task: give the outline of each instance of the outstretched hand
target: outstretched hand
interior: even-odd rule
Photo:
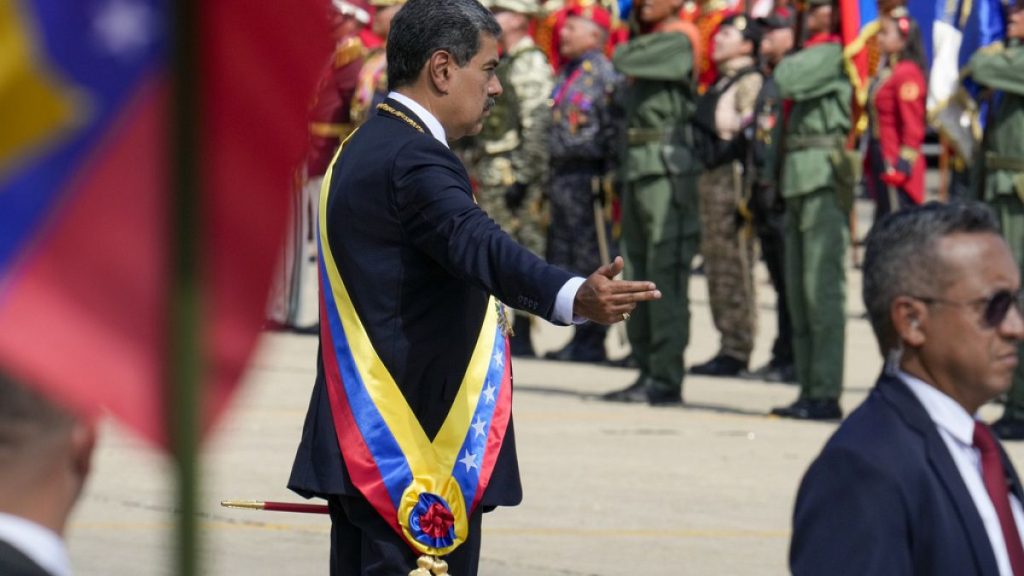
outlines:
[[[573,311],[575,315],[581,316],[601,324],[612,324],[626,319],[626,315],[634,310],[638,302],[660,299],[662,294],[651,281],[624,281],[612,279],[622,271],[624,264],[622,257],[617,257],[612,263],[604,265],[588,277],[578,290],[575,298]]]

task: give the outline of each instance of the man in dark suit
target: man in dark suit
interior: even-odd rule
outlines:
[[[371,119],[345,143],[326,178],[321,211],[321,346],[316,384],[288,487],[303,495],[327,498],[332,518],[332,574],[406,574],[418,558],[396,524],[368,494],[385,483],[393,495],[403,493],[404,486],[387,484],[394,478],[372,469],[378,482],[366,484],[359,454],[375,454],[377,441],[365,434],[361,417],[408,408],[428,442],[462,412],[454,403],[467,385],[482,323],[494,312],[489,297],[564,325],[588,319],[607,324],[626,319],[637,303],[661,297],[652,283],[612,281],[622,267],[621,259],[584,279],[550,266],[511,240],[475,204],[466,171],[448,147],[448,142],[477,132],[501,87],[495,75],[500,29],[491,14],[474,0],[410,0],[394,18],[387,45],[390,94]],[[460,459],[467,472],[493,466],[479,498],[466,508],[468,536],[446,559],[453,575],[469,576],[477,572],[481,510],[518,503],[522,498],[511,419],[496,437],[491,457]],[[383,368],[376,373],[349,372],[344,379],[336,375],[351,349],[336,342],[361,337],[353,319],[357,317]],[[369,410],[349,410],[355,400],[346,386],[359,379],[377,383],[366,387]],[[441,536],[452,531],[450,519],[461,514],[435,502]],[[379,392],[390,375],[401,397],[386,400]],[[493,360],[501,367],[503,347],[498,347]],[[419,458],[423,455],[398,454],[397,460]],[[384,440],[402,435],[390,428]],[[362,436],[366,442],[352,444],[353,436]],[[444,484],[444,478],[429,478],[435,484]]]
[[[94,424],[68,413],[37,393],[25,388],[0,372],[0,576],[70,576],[70,565],[62,537],[69,515],[80,493],[89,469],[96,433]]]
[[[889,215],[874,226],[868,238],[864,268],[864,300],[880,347],[887,360],[886,369],[867,399],[840,427],[807,472],[797,497],[789,562],[794,575],[908,575],[951,576],[1024,574],[1024,546],[1021,539],[1023,491],[1015,470],[988,426],[977,419],[978,408],[1007,390],[1017,361],[1017,343],[1024,335],[1020,304],[1020,272],[991,212],[980,204],[930,205]]]

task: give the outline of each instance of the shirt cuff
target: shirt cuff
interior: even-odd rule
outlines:
[[[582,324],[588,320],[581,316],[574,315],[573,311],[575,298],[580,287],[586,280],[582,277],[573,277],[564,284],[557,294],[554,309],[553,318],[555,321],[565,325],[578,324]]]

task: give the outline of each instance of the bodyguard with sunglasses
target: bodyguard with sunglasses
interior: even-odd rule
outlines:
[[[1024,574],[1024,509],[1024,495],[1016,471],[989,427],[977,419],[979,408],[1009,389],[1024,328],[1020,304],[1020,271],[991,211],[979,203],[948,205],[932,204],[891,214],[877,223],[868,236],[864,270],[863,299],[887,366],[867,400],[841,425],[805,475],[797,497],[789,563],[794,574],[866,574],[951,576]]]

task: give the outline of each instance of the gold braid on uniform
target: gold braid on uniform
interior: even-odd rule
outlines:
[[[417,122],[401,111],[394,108],[386,103],[381,103],[377,105],[376,110],[383,111],[402,120],[423,134],[425,131]]]

